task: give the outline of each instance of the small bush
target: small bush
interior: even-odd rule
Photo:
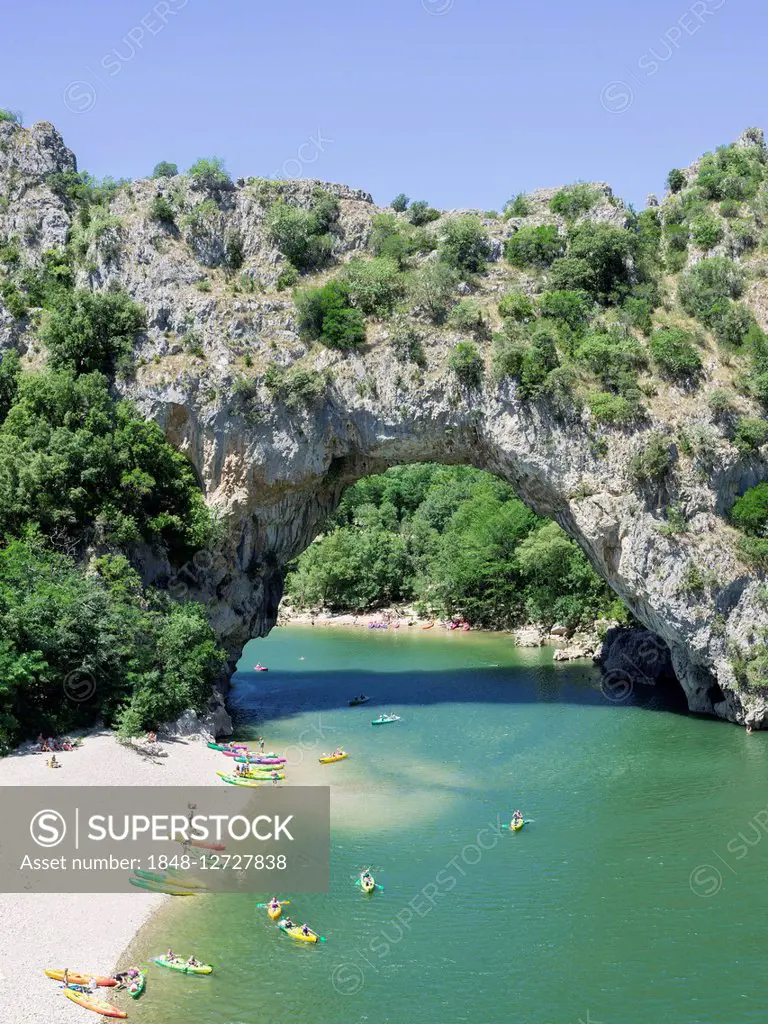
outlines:
[[[757,451],[768,441],[768,424],[765,420],[745,417],[740,419],[737,425],[733,441],[734,444],[742,455],[748,455]]]
[[[738,217],[741,209],[741,203],[735,200],[725,200],[720,204],[719,211],[722,217],[729,219]]]
[[[466,298],[459,301],[450,311],[448,318],[449,324],[458,331],[469,331],[481,334],[486,330],[481,306],[473,299]]]
[[[531,345],[524,353],[519,374],[519,385],[518,392],[522,398],[533,399],[540,397],[545,393],[549,373],[559,366],[555,333],[547,323],[539,322],[531,332]]]
[[[603,389],[624,392],[628,383],[634,385],[637,373],[645,365],[646,355],[642,345],[633,337],[617,331],[596,331],[586,335],[576,350],[575,359],[590,369],[600,381]]]
[[[438,323],[444,319],[451,305],[458,279],[456,272],[442,263],[427,263],[411,275],[408,284],[408,294],[412,303],[423,310],[433,322]]]
[[[521,291],[511,291],[498,302],[498,310],[501,317],[519,323],[527,323],[535,320],[536,310],[531,298]]]
[[[167,178],[177,176],[179,172],[177,164],[165,161],[162,161],[155,165],[152,174],[152,178]]]
[[[571,220],[588,211],[594,207],[600,198],[600,192],[584,182],[563,188],[552,197],[549,205],[552,212]]]
[[[678,283],[678,297],[685,312],[696,317],[707,326],[711,325],[722,309],[717,304],[724,299],[741,297],[744,287],[744,272],[731,260],[725,257],[715,257],[699,261]]]
[[[709,323],[718,342],[736,347],[741,347],[752,329],[756,326],[753,314],[745,304],[724,300],[711,307],[708,316]]]
[[[588,402],[590,412],[596,421],[612,425],[625,425],[631,423],[637,416],[637,408],[627,399],[623,396],[607,392],[595,392],[589,395]]]
[[[293,411],[312,404],[324,395],[326,383],[324,376],[318,371],[298,366],[286,369],[274,363],[268,366],[264,378],[264,384],[274,398],[283,402],[287,409]]]
[[[397,213],[401,213],[406,211],[411,200],[402,192],[393,199],[390,207]]]
[[[589,314],[592,303],[590,298],[585,292],[579,291],[558,290],[543,292],[538,303],[542,315],[567,325],[576,336],[584,332],[589,322]]]
[[[721,389],[713,389],[707,396],[709,407],[714,417],[719,419],[729,417],[733,411],[733,406],[731,396],[725,391]]]
[[[720,220],[710,215],[705,215],[697,218],[693,221],[691,229],[691,235],[694,242],[697,247],[706,251],[710,250],[722,240],[724,233]]]
[[[0,297],[4,306],[14,319],[20,319],[25,316],[28,310],[27,302],[22,294],[14,283],[7,279],[0,282]]]
[[[218,157],[198,159],[187,171],[187,175],[206,188],[214,190],[231,184],[231,179],[227,171],[223,160]]]
[[[347,264],[341,278],[348,291],[352,304],[368,315],[384,317],[390,314],[395,304],[404,292],[404,280],[395,261],[387,257],[377,257],[371,260],[356,258]]]
[[[679,193],[684,187],[686,183],[686,177],[683,171],[677,168],[673,168],[669,173],[667,177],[667,186],[670,192],[675,193]]]
[[[637,483],[651,483],[660,484],[665,480],[672,467],[673,462],[668,438],[664,435],[659,433],[653,433],[648,439],[643,446],[632,458],[629,466],[630,474]]]
[[[412,202],[408,214],[409,219],[411,224],[418,227],[436,220],[441,216],[440,211],[430,207],[428,203],[422,200]]]
[[[149,219],[159,223],[170,224],[175,223],[176,210],[170,201],[161,195],[156,195],[153,199],[149,211]]]
[[[300,276],[299,271],[288,260],[284,265],[277,277],[276,286],[277,290],[280,291],[293,287],[298,281]]]
[[[702,361],[692,342],[692,336],[686,331],[679,329],[656,330],[651,339],[650,346],[654,362],[662,375],[678,382],[689,381],[698,376],[702,370]]]
[[[503,334],[494,335],[494,341],[492,357],[492,370],[494,379],[500,381],[509,378],[519,377],[527,347],[515,339]]]
[[[504,207],[504,214],[505,220],[514,217],[524,217],[530,215],[530,204],[527,197],[524,193],[519,193],[512,199],[507,202]]]
[[[768,533],[768,483],[760,483],[745,492],[734,504],[731,511],[731,518],[735,526],[747,534],[752,536],[765,537]]]
[[[484,363],[477,348],[472,342],[462,341],[455,346],[449,359],[449,366],[463,386],[469,389],[478,388],[482,382]]]
[[[22,114],[18,111],[14,111],[4,108],[0,108],[0,122],[5,122],[20,125],[22,124]]]
[[[345,351],[359,348],[365,341],[365,320],[360,310],[352,307],[348,290],[340,281],[332,281],[320,288],[308,289],[295,294],[295,302],[299,316],[301,329],[309,335],[329,347]]]
[[[566,244],[556,225],[544,225],[539,227],[523,227],[505,242],[504,251],[505,258],[514,266],[521,268],[533,267],[543,269],[549,266],[564,253]]]
[[[462,216],[449,219],[445,225],[438,247],[441,260],[450,267],[460,272],[472,274],[481,273],[485,270],[486,260],[490,254],[490,241],[479,219],[472,216]]]
[[[305,272],[322,267],[331,259],[333,240],[330,230],[338,216],[338,202],[330,196],[318,195],[311,210],[305,210],[288,204],[283,200],[278,200],[271,205],[267,217],[267,234],[269,239],[298,271]]]

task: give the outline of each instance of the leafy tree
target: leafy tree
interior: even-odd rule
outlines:
[[[58,368],[70,368],[77,373],[89,373],[95,370],[107,373],[112,371],[118,358],[130,352],[136,337],[145,327],[145,315],[141,308],[123,292],[100,294],[82,290],[65,295],[58,308],[47,313],[41,336],[48,348],[51,365]]]
[[[152,178],[168,178],[176,176],[179,174],[178,166],[174,163],[166,161],[161,161],[155,165],[152,174]]]
[[[528,226],[521,228],[506,241],[504,249],[505,258],[514,266],[521,268],[531,267],[545,269],[564,253],[566,244],[556,225],[543,225],[538,227]]]
[[[555,290],[583,290],[602,304],[616,304],[629,289],[638,246],[637,235],[602,222],[581,224],[571,232],[567,256],[553,263],[550,273],[550,286]]]
[[[692,380],[702,372],[702,359],[694,346],[690,333],[680,329],[673,328],[654,332],[650,345],[653,359],[660,372],[665,376],[679,382]]]
[[[411,203],[408,216],[411,223],[416,227],[425,225],[437,219],[441,216],[440,211],[433,208],[424,200],[419,200]]]
[[[530,205],[527,197],[524,193],[520,193],[505,203],[504,210],[504,216],[506,220],[512,217],[524,217],[530,215]]]
[[[592,371],[606,390],[623,391],[625,384],[628,380],[635,382],[637,371],[645,365],[645,352],[637,340],[630,335],[626,335],[617,331],[588,333],[575,352],[576,359]]]
[[[212,190],[216,190],[231,185],[231,179],[222,159],[216,156],[209,158],[199,158],[187,171],[187,175],[206,188]]]
[[[405,288],[404,280],[394,259],[383,256],[368,260],[358,258],[351,260],[346,266],[341,278],[348,291],[352,304],[368,315],[383,317],[391,313],[395,304],[403,295]]]
[[[301,328],[311,337],[319,340],[328,347],[339,349],[343,351],[357,348],[364,343],[366,335],[364,316],[359,309],[353,308],[349,290],[342,282],[333,280],[322,287],[297,292],[294,298],[299,316]]]
[[[577,291],[560,290],[543,292],[539,300],[539,308],[542,315],[565,325],[577,336],[583,333],[588,326],[591,307],[591,299],[585,292]]]
[[[520,366],[518,392],[522,399],[536,399],[544,394],[549,373],[559,366],[556,344],[556,335],[547,323],[541,322],[536,325],[531,333],[531,345],[525,352]]]
[[[4,351],[0,360],[0,427],[8,412],[15,402],[18,390],[18,384],[21,371],[21,363],[19,354],[14,348]]]
[[[686,274],[682,277],[678,285],[678,297],[683,308],[688,314],[697,318],[708,327],[712,327],[722,318],[728,307],[728,300],[739,298],[743,292],[745,280],[743,271],[732,261],[724,257],[713,257],[699,262]]]
[[[410,300],[414,305],[422,309],[433,322],[438,323],[444,319],[452,302],[455,290],[458,283],[458,276],[454,270],[442,263],[427,263],[411,275],[408,284],[408,292]]]
[[[747,417],[743,417],[738,421],[733,442],[742,455],[748,455],[759,450],[768,440],[768,424],[765,420]]]
[[[686,177],[683,171],[677,168],[673,168],[669,173],[667,177],[667,188],[674,194],[679,193],[684,187],[686,183]]]
[[[485,270],[486,260],[490,254],[490,241],[479,219],[472,216],[451,217],[447,222],[438,249],[441,260],[450,267],[460,272],[472,274],[481,273]]]
[[[332,255],[333,241],[331,230],[338,216],[338,201],[324,193],[315,195],[312,208],[307,210],[291,205],[280,199],[271,205],[267,217],[267,233],[270,240],[301,273],[322,267],[329,262]]]
[[[411,200],[404,193],[400,192],[393,200],[391,204],[392,209],[397,213],[401,213],[406,211]]]
[[[19,111],[15,111],[4,108],[0,108],[0,122],[6,122],[14,124],[21,125],[23,121],[21,113]]]
[[[475,299],[468,298],[460,300],[451,310],[448,317],[450,325],[459,331],[470,331],[478,335],[484,334],[487,330],[482,309]]]
[[[695,219],[692,224],[691,229],[691,235],[696,246],[706,251],[712,249],[722,240],[724,233],[721,222],[712,215],[706,214]]]
[[[736,500],[731,511],[731,518],[735,526],[751,536],[768,537],[768,483],[761,483],[746,491],[743,495]]]
[[[508,293],[499,301],[498,308],[499,313],[503,318],[520,323],[528,323],[535,319],[536,309],[531,299],[522,291],[513,291]]]

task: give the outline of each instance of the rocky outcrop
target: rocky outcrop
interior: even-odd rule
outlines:
[[[648,421],[634,431],[602,427],[577,408],[555,410],[543,403],[520,400],[513,381],[467,392],[448,368],[448,354],[461,335],[428,324],[411,311],[426,357],[426,369],[396,361],[386,325],[371,325],[365,351],[347,355],[310,345],[300,337],[290,294],[274,289],[285,262],[263,229],[270,202],[280,194],[308,206],[319,183],[252,180],[214,192],[184,178],[134,182],[116,195],[109,213],[115,220],[88,240],[77,284],[99,290],[121,286],[147,307],[149,328],[137,347],[136,377],[116,384],[187,455],[222,523],[220,545],[172,577],[160,559],[146,574],[173,589],[182,580],[187,592],[207,603],[215,627],[234,655],[250,637],[267,634],[276,621],[286,564],[308,546],[348,485],[388,466],[419,461],[471,464],[507,480],[536,512],[552,517],[583,548],[593,565],[651,633],[663,639],[691,708],[742,722],[766,723],[768,712],[764,698],[740,689],[732,664],[732,649],[747,647],[768,623],[761,579],[741,562],[724,515],[737,495],[768,475],[762,454],[742,455],[711,416],[705,395],[660,384],[649,402]],[[24,242],[23,259],[33,265],[43,248],[61,244],[71,221],[70,208],[46,183],[48,173],[74,168],[73,158],[50,125],[37,125],[28,131],[0,123],[0,191],[11,197],[0,211],[0,235],[18,234]],[[376,209],[366,192],[327,185],[340,201],[333,249],[340,264],[364,248]],[[666,433],[675,470],[663,493],[638,489],[627,468],[652,431]],[[322,392],[301,403],[288,403],[265,388],[264,371],[268,364],[300,365],[324,380]],[[489,310],[509,284],[509,267],[493,262],[481,281],[464,284]],[[623,224],[627,212],[602,185],[603,199],[588,216]],[[496,249],[520,226],[514,219],[487,222]],[[709,474],[679,442],[681,436],[704,439]],[[157,196],[173,199],[175,223],[161,223],[150,214]],[[685,532],[671,532],[661,510],[674,502],[687,520]],[[243,256],[235,275],[220,265],[234,238]],[[548,192],[533,194],[533,220],[544,219]],[[700,583],[691,586],[691,565],[699,570]]]

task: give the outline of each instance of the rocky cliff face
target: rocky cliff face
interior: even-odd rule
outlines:
[[[762,455],[742,456],[714,421],[704,396],[725,372],[713,353],[707,354],[707,386],[692,394],[659,384],[643,427],[623,430],[596,425],[585,412],[555,413],[544,404],[519,399],[512,381],[469,392],[460,387],[447,365],[448,351],[462,335],[420,322],[426,368],[396,361],[387,321],[370,326],[365,351],[346,355],[309,344],[300,338],[290,292],[275,289],[284,262],[264,233],[266,210],[276,195],[307,208],[318,183],[251,180],[215,189],[178,177],[134,182],[112,199],[109,222],[85,236],[77,283],[99,291],[120,285],[148,309],[148,329],[137,345],[135,378],[118,380],[117,388],[160,426],[195,466],[208,500],[221,516],[223,537],[215,552],[203,552],[174,576],[164,560],[145,559],[145,573],[208,603],[215,627],[234,655],[249,637],[267,634],[276,621],[285,565],[309,544],[349,483],[390,466],[419,461],[471,464],[508,480],[536,512],[553,517],[581,546],[595,567],[647,628],[665,641],[691,709],[754,725],[768,721],[768,705],[761,694],[740,690],[733,672],[732,650],[749,646],[768,623],[762,580],[741,562],[724,515],[736,496],[768,474]],[[0,236],[18,235],[25,263],[35,267],[46,249],[63,245],[76,213],[46,182],[46,174],[74,169],[74,159],[52,126],[40,123],[27,130],[0,122]],[[342,263],[365,248],[376,207],[362,191],[329,184],[340,205],[334,256]],[[628,475],[629,460],[653,430],[667,431],[675,467],[666,493],[639,491]],[[324,393],[298,408],[264,387],[264,369],[269,364],[303,366],[324,373]],[[490,309],[509,286],[509,268],[500,262],[503,242],[521,224],[514,218],[487,220],[493,257],[476,295]],[[35,321],[14,322],[0,302],[0,346],[18,345],[35,358]],[[709,476],[674,440],[687,430],[706,432],[712,458]],[[627,213],[604,185],[600,202],[587,216],[622,224]],[[686,514],[687,530],[676,535],[667,530],[661,508],[673,502]],[[544,192],[533,195],[527,224],[554,220]],[[157,195],[172,201],[177,214],[172,224],[151,217]],[[236,275],[225,272],[228,251],[236,240],[243,262]],[[701,587],[687,584],[691,565],[709,571]]]

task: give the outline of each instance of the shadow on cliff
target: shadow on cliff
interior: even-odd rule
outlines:
[[[654,686],[628,685],[625,689],[607,688],[598,670],[590,665],[550,664],[520,668],[494,667],[421,670],[405,673],[361,669],[293,672],[281,669],[267,674],[241,671],[234,674],[228,702],[236,728],[297,715],[345,710],[352,716],[361,716],[364,720],[377,717],[381,712],[454,703],[521,705],[536,703],[555,703],[591,707],[635,708],[689,715],[683,691],[677,683],[662,682]],[[371,697],[364,706],[349,707],[349,699],[360,692]]]

